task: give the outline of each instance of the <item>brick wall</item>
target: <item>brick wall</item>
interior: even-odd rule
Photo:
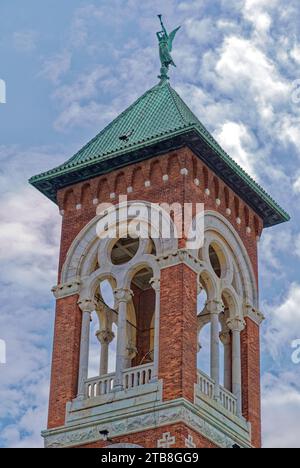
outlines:
[[[96,215],[96,199],[100,203],[109,202],[118,203],[118,195],[125,195],[129,186],[128,200],[142,200],[160,203],[205,203],[205,209],[218,212],[228,219],[239,234],[250,257],[255,274],[258,279],[257,262],[257,240],[262,230],[262,222],[250,208],[188,149],[184,148],[125,168],[58,191],[58,203],[63,215],[59,275],[60,280],[62,267],[71,244],[79,233]],[[193,386],[196,379],[196,275],[189,269],[183,265],[162,271],[162,306],[160,333],[161,350],[160,357],[160,376],[164,378],[164,399],[170,399],[182,396],[193,402]],[[77,305],[77,296],[57,301],[57,306],[53,358],[49,417],[49,428],[64,425],[65,403],[75,397],[77,386],[81,315]],[[252,322],[247,321],[247,328],[242,337],[243,363],[244,409],[245,416],[253,423],[253,440],[255,445],[260,445],[259,343],[259,331]],[[186,176],[181,171],[184,167],[189,171]],[[184,247],[186,241],[182,239],[179,246]],[[112,201],[111,194],[115,194],[116,198]],[[170,177],[163,181],[166,174]]]
[[[162,270],[161,277],[161,300],[160,323],[160,343],[159,366],[159,378],[163,379],[163,400],[170,400],[183,397],[194,403],[194,387],[197,377],[197,275],[191,269],[181,263],[180,265],[172,267]]]
[[[242,352],[242,374],[243,406],[243,414],[246,419],[251,422],[252,428],[252,442],[254,447],[261,447],[261,401],[260,368],[260,343],[259,326],[250,319],[246,317],[246,327],[241,336]]]
[[[54,337],[54,343],[52,359],[52,368],[49,407],[48,424],[48,428],[53,428],[63,426],[65,422],[65,415],[66,403],[76,397],[77,393],[80,343],[81,325],[81,320],[82,314],[77,304],[78,296],[74,295],[57,301]]]

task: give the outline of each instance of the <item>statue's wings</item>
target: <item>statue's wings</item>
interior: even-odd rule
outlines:
[[[181,27],[180,25],[178,28],[177,28],[169,34],[168,41],[168,48],[170,52],[172,51],[172,47],[174,39],[177,33]]]

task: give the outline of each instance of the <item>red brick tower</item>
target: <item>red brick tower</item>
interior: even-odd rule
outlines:
[[[148,448],[163,447],[261,447],[260,372],[260,325],[263,317],[258,308],[258,280],[257,243],[263,229],[288,220],[288,215],[226,154],[170,85],[163,67],[161,82],[148,91],[65,164],[48,172],[32,178],[30,182],[57,205],[63,218],[58,286],[53,289],[57,300],[48,426],[43,434],[46,447],[105,447],[117,444],[124,447],[135,445]],[[126,194],[130,208],[138,202],[149,210],[150,204],[192,204],[194,217],[196,204],[204,203],[204,243],[201,249],[188,248],[186,236],[164,238],[161,233],[150,239],[118,235],[104,238],[98,223],[103,218],[103,203],[113,204],[119,216],[110,218],[107,227],[111,230],[121,225],[123,205],[118,198]],[[88,376],[91,319],[99,321],[99,375]],[[104,292],[109,286],[114,293],[114,305],[109,305]],[[102,432],[108,430],[110,443],[102,439]],[[209,361],[210,376],[202,371]],[[209,328],[209,340],[200,337]],[[201,306],[198,297],[205,293],[206,297]],[[203,350],[208,341],[209,353]],[[141,224],[148,225],[142,215]]]

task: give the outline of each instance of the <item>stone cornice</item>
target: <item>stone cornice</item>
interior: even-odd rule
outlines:
[[[150,408],[140,411],[132,411],[131,414],[121,415],[118,419],[113,421],[109,418],[88,424],[80,424],[57,429],[44,431],[42,434],[45,439],[45,446],[48,448],[61,448],[78,446],[95,442],[100,440],[99,432],[103,430],[108,430],[111,438],[118,437],[151,429],[181,422],[198,432],[216,445],[221,448],[232,448],[233,444],[237,444],[243,448],[251,448],[249,426],[241,421],[239,424],[226,422],[224,418],[215,419],[211,414],[209,417],[206,411],[184,399],[178,399],[170,402],[158,403],[154,411]]]
[[[56,299],[60,299],[71,296],[77,294],[79,294],[80,290],[81,281],[80,278],[73,278],[75,279],[67,283],[57,285],[52,288],[52,291]]]
[[[188,250],[184,249],[180,249],[171,253],[161,257],[156,258],[161,270],[167,268],[181,264],[184,264],[194,271],[195,273],[199,274],[202,269],[202,262],[191,254]]]
[[[256,309],[249,304],[246,304],[244,307],[244,316],[245,318],[249,318],[258,325],[260,326],[265,319],[265,317],[262,312],[261,312],[257,309]]]

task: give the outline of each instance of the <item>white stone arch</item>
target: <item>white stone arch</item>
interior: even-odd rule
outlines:
[[[214,300],[215,298],[219,296],[219,290],[220,292],[219,283],[212,269],[207,265],[208,266],[204,267],[199,275],[199,282],[206,292],[208,301]]]
[[[224,250],[235,263],[236,270],[240,277],[239,283],[242,288],[242,298],[244,303],[251,304],[254,308],[258,308],[258,295],[256,278],[254,272],[253,267],[246,249],[239,235],[228,220],[225,217],[218,213],[213,211],[205,211],[204,217],[205,231],[205,237],[207,236],[210,241],[214,239],[220,243],[223,243]],[[205,259],[203,269],[206,270],[211,271],[211,267]],[[205,242],[202,251],[206,256],[206,244]],[[190,251],[194,256],[198,256],[198,251]],[[219,294],[221,293],[223,285],[220,283],[219,290]],[[233,269],[231,267],[230,276],[231,277],[233,273]],[[228,282],[229,276],[224,279]],[[227,246],[230,247],[231,252],[230,253]]]
[[[100,213],[84,227],[76,237],[68,251],[62,270],[61,277],[61,283],[64,284],[70,283],[76,279],[80,279],[91,274],[91,266],[95,261],[95,257],[100,250],[106,252],[105,243],[113,242],[113,239],[104,239],[100,240],[101,231],[97,233],[98,224],[103,218],[103,213]],[[171,238],[164,238],[162,232],[154,229],[156,236],[151,238],[155,246],[157,256],[164,256],[177,251],[178,247],[178,240],[175,235]],[[153,213],[158,215],[161,211],[156,205],[145,201],[137,201],[128,203],[129,208],[133,206],[137,208],[141,207],[145,208],[140,218],[141,229],[144,230],[149,226],[149,222],[152,218],[146,216],[146,211],[151,209]],[[167,212],[162,212],[164,222],[170,222],[176,228]],[[122,210],[124,210],[124,203],[114,207],[122,217]],[[106,268],[101,264],[101,260],[106,260],[99,256],[101,272],[101,267]],[[113,224],[109,228],[113,229]],[[107,262],[103,261],[107,266]],[[103,241],[104,243],[100,246]]]
[[[221,292],[221,297],[225,297],[227,303],[229,308],[229,314],[230,318],[234,318],[238,317],[242,319],[243,319],[243,313],[241,300],[238,295],[237,293],[231,285],[227,285]]]

